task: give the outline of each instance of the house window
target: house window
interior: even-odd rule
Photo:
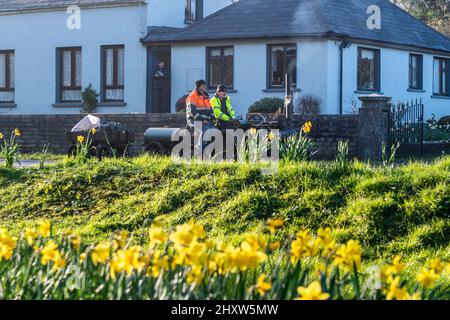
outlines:
[[[293,86],[296,86],[297,80],[297,48],[295,44],[286,44],[282,45],[268,45],[269,63],[269,71],[268,88],[280,88],[285,86],[285,75],[288,74],[288,79]]]
[[[369,91],[380,91],[380,50],[363,48],[358,48],[358,90]]]
[[[117,45],[115,46],[102,46],[102,89],[101,91],[102,101],[107,102],[124,101],[124,45]]]
[[[70,48],[62,48],[58,49],[59,53],[59,100],[61,102],[81,102],[82,78],[82,51],[80,47],[74,47]]]
[[[0,51],[0,102],[14,102],[15,98],[15,55],[14,51],[9,50],[7,51]]]
[[[234,86],[234,47],[215,47],[213,48],[207,48],[208,53],[207,68],[208,69],[207,76],[207,80],[209,89],[216,89],[217,85],[224,84],[231,90]]]
[[[423,56],[421,55],[410,54],[409,61],[409,87],[410,89],[421,90],[423,89]]]
[[[433,91],[434,95],[441,96],[450,96],[450,59],[438,58],[434,58],[434,78]]]
[[[202,18],[203,12],[203,0],[186,0],[185,5],[185,23],[188,24],[192,23],[201,18]]]

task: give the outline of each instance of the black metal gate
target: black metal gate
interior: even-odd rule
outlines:
[[[391,109],[389,123],[389,142],[391,150],[396,149],[396,155],[400,157],[407,157],[424,156],[424,106],[421,99],[415,99],[404,103],[392,104]]]

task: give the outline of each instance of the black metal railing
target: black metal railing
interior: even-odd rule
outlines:
[[[397,155],[400,157],[422,157],[424,154],[424,106],[421,99],[416,99],[404,103],[392,104],[389,120],[389,140],[390,148],[397,148]]]

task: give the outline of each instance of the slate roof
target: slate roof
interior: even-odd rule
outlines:
[[[114,5],[133,4],[141,3],[146,2],[143,0],[0,0],[0,13],[10,13],[33,10],[49,10],[61,8],[65,8],[71,5],[77,5],[81,7],[92,6],[99,6],[97,5],[106,6]]]
[[[182,41],[261,38],[282,37],[316,36],[325,37],[345,37],[355,40],[366,40],[435,50],[445,52],[450,52],[450,39],[420,21],[392,3],[388,0],[241,0],[177,32],[166,32],[150,33],[143,39],[143,43],[175,42]],[[381,10],[382,30],[368,30],[367,25],[367,19],[371,16],[367,12],[369,5],[378,5]]]

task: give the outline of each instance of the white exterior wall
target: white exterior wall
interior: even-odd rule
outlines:
[[[328,72],[329,70],[328,52],[327,41],[323,40],[304,40],[298,42],[297,58],[298,62],[298,77],[299,81],[298,86],[301,90],[301,95],[311,94],[320,97],[322,100],[322,113],[330,113],[329,106],[333,103],[329,101],[327,93],[329,86]]]
[[[299,40],[297,44],[297,69],[298,86],[301,90],[301,95],[312,94],[321,98],[323,102],[322,114],[339,114],[339,65],[340,61],[339,42],[323,40]],[[381,50],[381,91],[384,95],[393,97],[393,102],[404,102],[417,98],[422,98],[425,106],[425,119],[431,118],[432,113],[439,117],[450,114],[450,99],[432,98],[433,89],[433,59],[435,55],[422,53],[424,57],[423,84],[425,92],[408,92],[409,80],[409,54],[418,52],[384,48],[377,48]],[[238,114],[245,114],[252,103],[264,97],[284,97],[284,92],[266,92],[267,70],[267,43],[292,43],[293,41],[281,40],[263,41],[241,41],[234,44],[234,87],[237,92],[229,94]],[[194,81],[199,78],[206,78],[206,46],[212,46],[233,45],[228,42],[217,42],[206,44],[176,44],[172,46],[172,101],[176,101],[181,96],[192,89]],[[357,87],[357,49],[360,45],[355,43],[344,51],[343,102],[343,114],[349,114],[353,112],[352,103],[357,109],[362,106],[358,97],[366,93],[356,93]]]
[[[284,39],[265,42],[255,41],[247,41],[234,44],[234,88],[235,92],[229,93],[234,107],[238,115],[243,115],[248,111],[248,107],[256,101],[266,97],[275,97],[284,98],[284,90],[276,92],[266,90],[267,82],[267,44],[288,43],[295,43],[296,40],[288,41]],[[220,46],[231,45],[226,42],[217,42],[205,44],[177,44],[172,46],[172,101],[176,101],[180,97],[193,89],[195,80],[199,78],[206,78],[206,46]],[[297,72],[298,85],[302,90],[302,94],[308,93],[320,96],[324,101],[324,106],[327,106],[327,41],[321,40],[319,41],[302,41],[297,43],[297,55],[298,59]]]
[[[234,87],[236,93],[229,92],[229,95],[237,114],[241,115],[246,113],[250,105],[256,101],[264,97],[271,97],[275,96],[282,97],[283,93],[267,92],[262,92],[266,87],[266,44],[255,42],[242,42],[244,43],[234,44]],[[193,90],[195,80],[200,78],[206,79],[206,46],[203,44],[178,44],[172,46],[172,101],[176,101],[184,94]],[[208,44],[208,46],[214,46],[231,45],[228,43],[217,43]]]
[[[98,107],[99,112],[119,113],[126,112],[145,112],[146,92],[146,50],[138,40],[145,34],[146,26],[145,7],[132,6],[126,7],[95,9],[81,9],[81,30],[70,30],[66,28],[66,20],[68,16],[65,11],[58,11],[22,14],[0,16],[0,50],[7,49],[15,50],[15,100],[17,107],[13,109],[0,108],[0,113],[19,114],[42,114],[79,113],[80,108],[56,108],[51,105],[55,103],[56,93],[56,47],[82,46],[82,88],[87,87],[91,82],[96,90],[100,92],[100,45],[108,45],[123,44],[125,48],[125,97],[126,107]]]
[[[147,12],[148,18],[147,18],[149,26],[159,26],[182,27],[186,27],[185,20],[185,0],[148,0],[148,8]]]
[[[433,61],[435,56],[441,56],[415,51],[408,51],[379,47],[370,46],[353,43],[352,46],[344,51],[344,70],[343,109],[344,113],[352,113],[352,102],[360,107],[361,103],[357,97],[363,95],[354,92],[357,90],[357,55],[358,47],[364,47],[380,49],[381,73],[381,91],[384,95],[392,97],[394,103],[401,102],[405,102],[412,99],[422,98],[425,106],[425,120],[430,118],[432,114],[436,114],[437,118],[450,114],[450,99],[433,98]],[[338,113],[339,103],[339,42],[329,41],[329,61],[335,61],[329,64],[328,97],[329,102],[337,101],[329,105],[329,111],[333,113]],[[423,54],[423,88],[425,92],[412,92],[408,91],[409,85],[409,53]]]

